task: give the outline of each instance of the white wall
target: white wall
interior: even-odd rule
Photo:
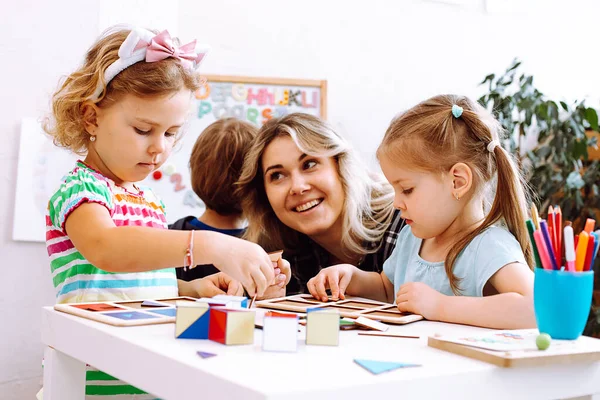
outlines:
[[[47,108],[49,95],[56,86],[59,76],[72,70],[82,58],[83,53],[97,33],[97,4],[91,1],[84,9],[79,1],[71,0],[48,2],[24,0],[17,2],[4,2],[0,21],[0,73],[2,84],[0,88],[0,214],[0,280],[2,288],[0,295],[0,372],[0,399],[32,399],[40,385],[41,377],[40,309],[42,305],[53,304],[54,297],[46,251],[41,243],[12,242],[12,217],[14,201],[20,117],[25,116],[40,117]]]
[[[544,92],[569,99],[592,96],[591,105],[598,106],[600,79],[596,72],[600,56],[596,49],[597,34],[594,28],[598,7],[579,1],[568,10],[547,4],[537,9],[535,3],[511,1],[512,6],[530,5],[522,10],[492,6],[500,0],[488,0],[488,7],[500,12],[484,14],[485,0],[468,0],[466,8],[434,1],[340,1],[304,0],[293,6],[274,0],[243,1],[225,0],[215,1],[179,0],[179,36],[185,41],[195,37],[214,48],[203,67],[206,73],[325,79],[329,80],[329,119],[342,130],[373,164],[373,152],[394,113],[432,95],[448,91],[476,96],[480,91],[476,84],[489,72],[501,72],[515,56],[519,56]],[[53,304],[54,297],[44,245],[11,241],[20,117],[40,117],[47,109],[49,93],[55,88],[59,76],[73,70],[98,32],[100,21],[109,20],[105,6],[95,1],[60,0],[49,2],[24,0],[5,4],[0,19],[0,71],[2,78],[0,99],[0,258],[0,399],[32,399],[41,380],[40,306]]]

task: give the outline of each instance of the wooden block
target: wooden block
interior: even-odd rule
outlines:
[[[209,330],[209,306],[207,303],[199,302],[182,302],[180,303],[176,303],[177,307],[176,316],[175,337],[181,339],[207,339]]]
[[[263,338],[262,347],[263,351],[290,352],[297,352],[298,316],[293,314],[287,314],[272,312],[267,312],[264,317],[263,322]]]
[[[208,339],[227,345],[242,344],[252,344],[254,341],[255,312],[242,309],[234,309],[211,307],[210,312]]]
[[[212,298],[213,301],[221,301],[226,303],[228,308],[248,308],[249,301],[247,297],[243,296],[234,296],[222,294],[221,295],[217,295]]]
[[[377,321],[361,316],[354,321],[358,324],[378,331],[384,332],[388,330],[389,326]]]
[[[209,307],[220,307],[225,308],[234,307],[235,305],[234,303],[229,300],[222,299],[208,298],[203,298],[196,299],[196,303],[197,302],[205,303],[209,305]]]
[[[320,345],[337,346],[339,343],[339,326],[340,316],[338,311],[334,310],[309,309],[306,318],[306,345]]]

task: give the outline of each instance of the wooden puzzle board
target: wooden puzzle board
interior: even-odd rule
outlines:
[[[405,324],[421,320],[424,318],[420,315],[404,313],[400,312],[395,305],[356,297],[348,297],[344,300],[332,301],[323,302],[314,298],[309,294],[301,294],[266,300],[257,301],[255,306],[269,309],[280,310],[301,313],[305,313],[308,308],[333,309],[338,311],[342,317],[355,318],[361,316],[380,321],[392,324]]]
[[[428,337],[428,346],[493,364],[502,367],[523,367],[547,365],[558,363],[591,362],[600,360],[600,340],[583,336],[574,341],[560,340],[552,340],[550,347],[545,350],[538,350],[534,340],[539,334],[536,328],[527,330],[497,331],[482,334],[459,337]]]
[[[195,302],[197,299],[190,297],[174,297],[176,298],[154,299],[127,301],[77,303],[57,304],[54,307],[55,310],[115,326],[135,326],[168,323],[174,323],[176,315],[176,302],[184,301]],[[153,305],[147,306],[143,305],[144,302]]]

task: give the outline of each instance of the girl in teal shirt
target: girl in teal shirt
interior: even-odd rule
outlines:
[[[502,147],[499,140],[500,126],[489,113],[476,103],[464,97],[443,94],[427,100],[400,115],[391,123],[377,152],[382,169],[395,191],[394,206],[399,209],[407,224],[401,232],[392,256],[384,263],[383,273],[365,272],[346,264],[337,265],[323,270],[308,283],[309,292],[318,298],[325,298],[325,289],[330,288],[334,298],[344,298],[346,294],[396,303],[400,311],[419,314],[428,319],[503,329],[534,328],[532,255],[525,222],[527,212],[525,192],[518,170],[510,155]]]

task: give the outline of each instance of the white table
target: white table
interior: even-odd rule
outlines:
[[[174,339],[174,324],[133,327],[115,327],[73,316],[45,307],[42,311],[42,341],[48,347],[45,354],[44,383],[44,400],[83,399],[86,363],[163,399],[331,399],[335,398],[368,400],[401,398],[466,399],[560,399],[587,396],[600,392],[600,363],[560,365],[530,368],[507,369],[428,347],[425,336],[436,334],[469,334],[483,329],[464,326],[423,321],[403,326],[392,327],[391,331],[423,336],[421,339],[411,339],[359,336],[356,331],[341,331],[339,347],[304,346],[304,330],[298,336],[299,344],[298,353],[271,353],[261,351],[261,330],[255,330],[255,345],[229,346],[206,340]],[[400,369],[374,376],[353,362],[354,358],[419,363],[422,367]],[[216,357],[203,359],[197,355],[197,351],[217,353]]]

